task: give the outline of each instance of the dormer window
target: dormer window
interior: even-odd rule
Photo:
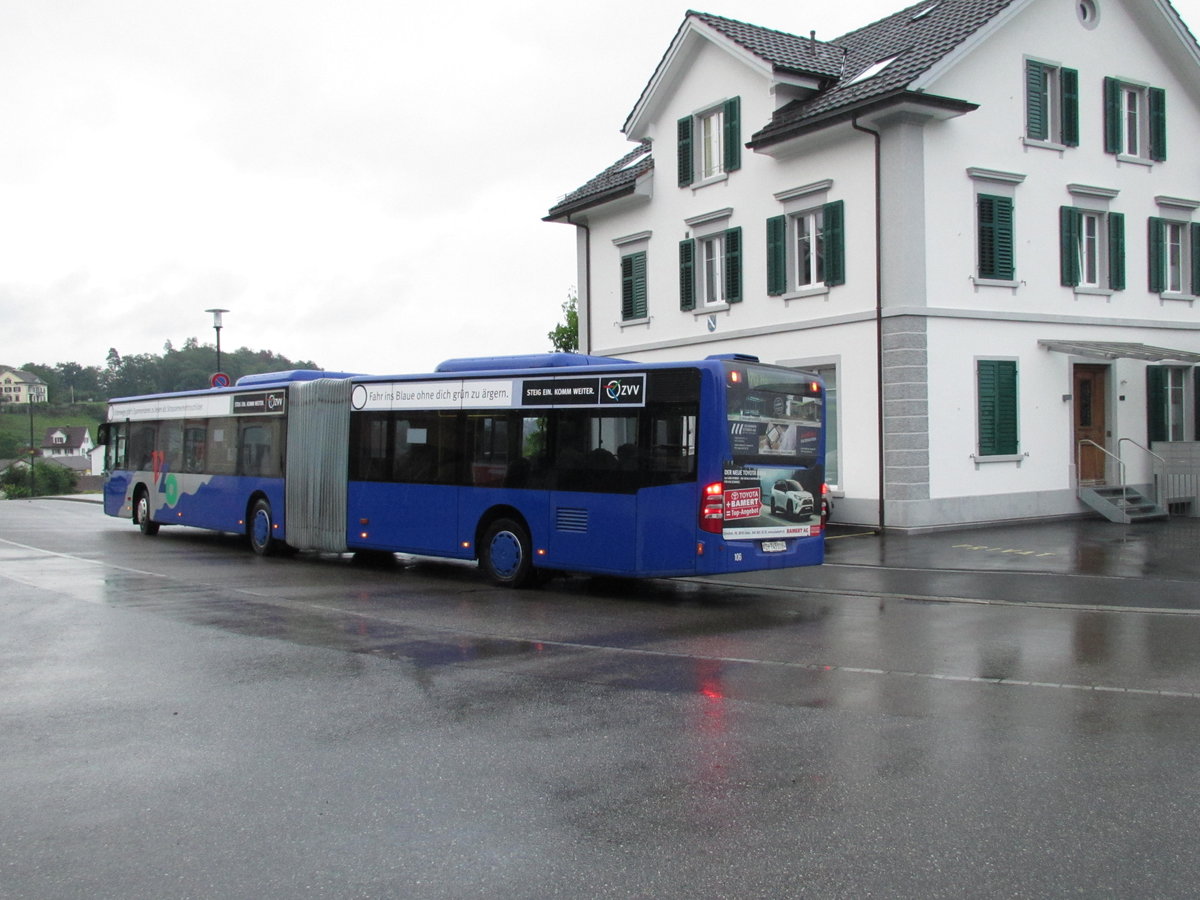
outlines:
[[[678,183],[681,187],[702,184],[722,179],[727,173],[740,168],[740,98],[734,97],[692,115],[679,119],[677,125],[678,149]]]

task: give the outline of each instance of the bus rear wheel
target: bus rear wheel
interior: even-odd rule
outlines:
[[[527,586],[533,582],[535,573],[532,564],[531,539],[526,529],[518,522],[506,518],[496,520],[488,528],[480,545],[480,564],[492,581],[499,586],[516,588]]]
[[[274,536],[274,525],[270,503],[264,499],[259,499],[253,504],[247,524],[247,533],[250,545],[254,553],[260,556],[267,556],[276,553],[280,547],[280,543]]]
[[[134,505],[134,520],[143,535],[152,536],[157,534],[160,527],[158,523],[152,521],[148,493],[145,488],[140,488],[135,496]]]

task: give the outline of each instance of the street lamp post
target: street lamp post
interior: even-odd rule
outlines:
[[[213,315],[213,324],[216,334],[216,349],[217,363],[216,368],[217,372],[221,372],[221,357],[220,334],[222,326],[222,315],[230,310],[219,308],[205,309],[205,311]]]
[[[28,384],[27,388],[29,404],[29,418],[30,440],[29,458],[30,480],[30,497],[33,498],[36,494],[36,480],[35,467],[36,453],[34,423],[34,413],[33,409],[34,397],[33,384]]]

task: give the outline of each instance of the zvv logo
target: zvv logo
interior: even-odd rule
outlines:
[[[613,378],[606,381],[603,387],[605,402],[626,404],[641,405],[644,401],[644,375],[624,378]]]

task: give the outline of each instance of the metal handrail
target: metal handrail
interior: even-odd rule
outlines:
[[[1118,440],[1118,459],[1120,459],[1122,445],[1127,442],[1133,445],[1151,457],[1157,462],[1152,464],[1152,473],[1155,495],[1156,506],[1165,508],[1163,490],[1163,485],[1166,480],[1167,470],[1167,463],[1164,458],[1132,438],[1123,437]]]
[[[1118,455],[1114,454],[1101,445],[1089,439],[1083,439],[1078,441],[1076,459],[1076,479],[1077,487],[1081,485],[1082,480],[1080,474],[1082,467],[1081,460],[1082,454],[1081,452],[1084,445],[1089,445],[1094,447],[1108,457],[1116,462],[1120,471],[1120,481],[1123,488],[1126,483],[1125,473],[1126,469],[1126,464]],[[1103,483],[1107,483],[1107,478],[1105,478]]]

